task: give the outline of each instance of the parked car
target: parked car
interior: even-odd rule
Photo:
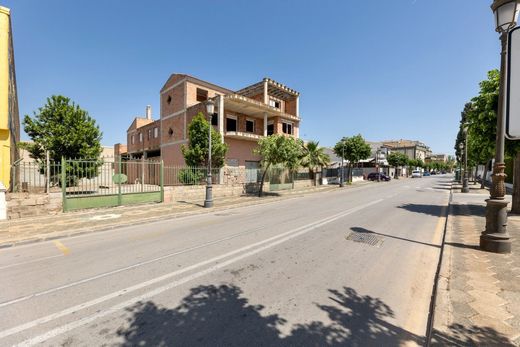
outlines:
[[[391,179],[389,176],[383,173],[371,172],[373,173],[369,173],[367,177],[367,180],[373,181],[377,181],[378,180],[378,176],[381,181],[390,181]]]
[[[431,176],[430,173],[425,171],[423,174],[423,176]]]
[[[413,172],[412,170],[412,174],[411,177],[414,178],[421,178],[422,176],[421,171],[419,170],[414,170]]]

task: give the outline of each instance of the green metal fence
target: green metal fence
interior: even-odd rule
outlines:
[[[164,184],[167,186],[192,185],[205,185],[207,181],[208,168],[206,167],[173,166],[164,166]],[[212,184],[220,184],[220,179],[221,169],[215,167],[212,171]]]
[[[162,162],[143,160],[122,160],[118,157],[116,160],[96,159],[91,160],[79,159],[62,159],[61,166],[65,170],[61,170],[61,186],[63,197],[63,211],[80,209],[119,206],[131,204],[164,201],[164,187],[163,166]]]

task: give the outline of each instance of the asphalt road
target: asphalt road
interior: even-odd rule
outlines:
[[[435,176],[378,183],[259,205],[125,228],[0,250],[0,345],[27,345],[84,346],[111,345],[144,346],[269,346],[376,345],[423,344],[434,277],[439,255],[449,194],[450,177]]]

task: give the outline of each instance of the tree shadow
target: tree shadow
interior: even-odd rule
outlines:
[[[263,305],[250,305],[240,288],[233,285],[208,285],[192,288],[189,295],[184,298],[178,307],[171,309],[158,306],[152,301],[137,304],[127,310],[131,314],[127,320],[130,326],[126,329],[120,328],[116,334],[124,338],[123,346],[288,346],[338,346],[397,345],[403,342],[411,341],[422,344],[424,339],[386,321],[394,316],[392,309],[378,298],[359,295],[354,289],[345,287],[341,290],[329,290],[330,295],[328,304],[317,304],[317,307],[327,313],[332,323],[328,325],[318,321],[292,326],[289,335],[283,335],[279,329],[288,322],[277,314],[262,315]]]
[[[474,325],[469,327],[459,324],[452,324],[449,328],[449,333],[442,333],[435,329],[432,334],[431,346],[504,346],[502,347],[510,346],[514,347],[510,340],[502,334],[489,327],[479,327]]]
[[[127,309],[128,328],[121,327],[117,332],[117,336],[124,338],[123,346],[366,346],[399,345],[410,342],[421,345],[425,345],[425,338],[409,332],[389,322],[395,315],[392,309],[378,298],[359,294],[352,288],[344,287],[340,290],[330,289],[327,303],[315,305],[329,316],[331,324],[316,321],[292,326],[288,334],[282,334],[280,328],[289,323],[277,314],[263,315],[264,305],[250,305],[239,287],[230,284],[217,286],[213,285],[203,285],[193,288],[177,307],[171,309],[158,306],[153,301],[141,302]],[[456,345],[493,344],[507,345],[508,340],[491,328],[467,327],[460,325],[452,325],[449,335],[435,331],[434,342],[440,344]]]
[[[485,206],[476,204],[466,204],[460,205],[456,204],[452,204],[452,208],[449,215],[456,216],[485,216]],[[434,216],[439,217],[443,211],[444,206],[437,205],[421,204],[404,204],[397,207],[411,212],[425,214]]]

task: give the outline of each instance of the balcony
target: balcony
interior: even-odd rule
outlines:
[[[224,136],[230,138],[244,140],[255,141],[255,142],[262,138],[263,136],[252,133],[247,132],[231,131],[225,131]]]
[[[299,117],[289,114],[285,113],[274,107],[267,105],[262,102],[255,100],[249,98],[241,95],[235,94],[229,94],[225,96],[224,104],[225,109],[258,118],[263,118],[265,113],[269,118],[271,117],[278,116],[288,120],[300,121]]]

